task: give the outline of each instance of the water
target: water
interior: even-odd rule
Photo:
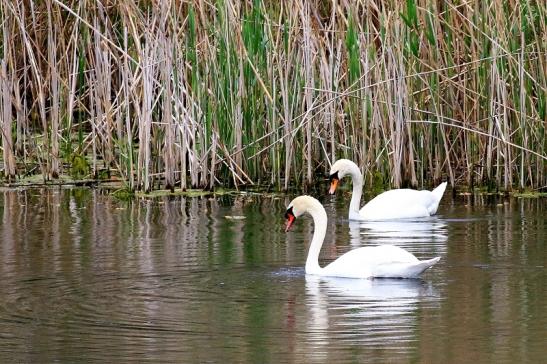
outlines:
[[[441,261],[417,280],[356,280],[306,277],[303,267],[313,229],[310,218],[299,219],[291,232],[284,233],[283,214],[290,198],[252,195],[211,198],[172,198],[119,202],[93,189],[58,189],[54,190],[0,191],[0,362],[86,362],[211,362],[216,363],[249,362],[363,363],[450,362],[540,363],[547,359],[547,308],[546,199],[452,198],[447,193],[436,217],[400,222],[350,223],[346,220],[348,201],[344,196],[322,197],[330,220],[321,256],[323,264],[352,248],[385,242],[403,247],[422,259],[441,256]]]

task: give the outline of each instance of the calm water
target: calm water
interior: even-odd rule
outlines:
[[[305,276],[303,267],[312,230],[311,220],[303,217],[287,235],[283,230],[283,214],[290,198],[252,195],[217,198],[171,198],[125,202],[115,200],[98,191],[84,189],[0,191],[0,362],[141,362],[222,363],[241,362],[270,363],[293,362],[320,363],[385,362],[538,363],[547,361],[547,306],[546,199],[493,199],[445,196],[437,217],[403,222],[347,224],[348,197],[322,197],[330,220],[322,257],[324,263],[358,246],[389,243],[403,247],[422,259],[440,255],[441,261],[418,280],[371,280],[319,279]]]

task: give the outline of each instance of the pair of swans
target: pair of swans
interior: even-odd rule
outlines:
[[[314,231],[305,266],[306,274],[325,276],[353,278],[415,278],[439,261],[441,257],[436,257],[428,260],[420,261],[415,256],[403,249],[392,245],[383,245],[372,247],[363,247],[352,250],[344,254],[326,266],[320,267],[318,261],[319,254],[326,234],[327,216],[324,208],[319,201],[310,196],[299,196],[290,203],[285,214],[287,232],[297,218],[304,214],[309,214],[314,220]],[[359,211],[359,204],[362,191],[362,176],[357,166],[351,161],[343,159],[333,164],[331,171],[331,185],[329,193],[334,193],[339,180],[348,174],[353,178],[354,186],[352,200],[350,206],[349,218],[355,220],[405,218],[427,216],[435,213],[446,186],[446,182],[442,184],[433,191],[419,191],[407,189],[393,190],[380,194]]]

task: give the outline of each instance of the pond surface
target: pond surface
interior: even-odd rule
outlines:
[[[464,196],[453,199],[446,193],[436,217],[410,221],[349,224],[347,218],[349,196],[321,197],[329,217],[328,233],[321,255],[322,265],[354,247],[388,243],[403,247],[422,259],[441,256],[440,262],[415,280],[387,280],[320,279],[304,275],[303,268],[313,229],[311,218],[299,219],[290,233],[284,233],[283,214],[292,197],[245,195],[216,198],[169,198],[123,202],[89,189],[53,189],[48,190],[0,191],[0,362],[73,362],[281,363],[286,362],[325,363],[386,363],[427,362],[494,363],[545,362],[547,355],[546,199],[506,199]]]

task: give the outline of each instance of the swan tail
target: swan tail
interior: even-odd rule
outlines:
[[[437,210],[439,204],[443,196],[447,186],[447,182],[443,182],[433,190],[430,192],[433,194],[435,202],[429,206],[428,211],[429,209],[430,214],[435,214]]]
[[[411,278],[419,276],[422,273],[429,268],[436,264],[440,259],[440,257],[436,257],[428,260],[421,261],[418,263],[409,268],[407,272],[408,275],[405,277]]]
[[[433,190],[432,191],[433,195],[435,196],[437,201],[440,201],[442,198],[444,194],[445,190],[447,186],[447,182],[443,182]]]
[[[422,273],[429,268],[436,264],[440,259],[440,257],[436,257],[428,260],[418,261],[414,263],[402,262],[395,262],[390,264],[386,264],[376,268],[372,273],[372,276],[378,278],[416,278]]]
[[[436,257],[431,259],[423,261],[420,261],[419,265],[424,268],[423,269],[422,271],[424,271],[429,268],[436,264],[442,258],[438,257]]]

